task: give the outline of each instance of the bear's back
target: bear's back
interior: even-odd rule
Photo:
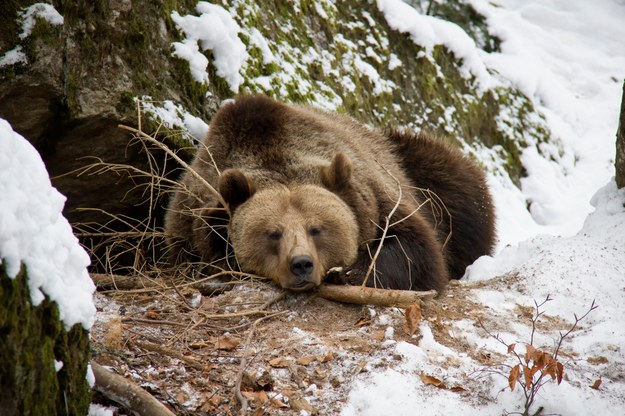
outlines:
[[[328,165],[337,152],[345,153],[353,163],[355,176],[365,182],[371,182],[372,176],[393,186],[393,176],[403,179],[401,170],[392,153],[387,139],[376,130],[367,128],[346,115],[331,113],[305,106],[283,104],[263,96],[245,96],[223,107],[212,121],[205,143],[219,169],[238,168],[253,176],[260,187],[273,183],[319,183],[319,167]]]

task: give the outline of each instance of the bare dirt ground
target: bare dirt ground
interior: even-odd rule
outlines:
[[[397,366],[403,358],[393,353],[392,344],[401,341],[418,344],[421,335],[417,326],[415,334],[409,335],[404,310],[337,303],[309,294],[284,294],[270,283],[250,282],[235,285],[233,289],[214,296],[206,296],[191,288],[147,290],[113,290],[97,293],[97,321],[92,330],[92,347],[94,360],[146,389],[178,415],[238,415],[241,407],[237,392],[248,402],[249,414],[259,415],[268,414],[298,415],[305,414],[338,414],[345,404],[352,381],[361,373]],[[451,321],[464,320],[496,332],[512,320],[529,321],[534,311],[516,307],[505,320],[471,298],[471,290],[485,283],[463,285],[452,281],[447,292],[435,299],[422,301],[420,309],[437,342],[457,352],[462,352],[485,367],[501,362],[502,357],[476,350],[466,340],[449,330]],[[455,387],[458,394],[472,394],[473,399],[480,396],[474,375],[467,374],[462,386]],[[510,285],[517,277],[509,276],[487,282],[493,289]],[[554,329],[564,324],[546,316],[540,323]],[[422,373],[424,383],[436,385],[437,380]],[[454,362],[440,362],[441,367],[452,366]],[[108,404],[102,396],[95,401]],[[127,410],[119,409],[119,414],[126,414]]]

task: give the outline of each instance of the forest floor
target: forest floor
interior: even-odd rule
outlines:
[[[464,396],[471,402],[490,400],[481,376],[493,369],[505,359],[506,348],[502,346],[500,355],[478,348],[453,330],[453,322],[466,321],[475,326],[484,337],[521,322],[530,323],[535,310],[517,305],[505,316],[474,300],[471,292],[488,284],[490,290],[505,289],[519,277],[511,276],[464,284],[452,280],[445,294],[437,298],[421,301],[419,308],[423,319],[408,320],[404,309],[346,304],[330,301],[311,294],[285,294],[269,283],[255,282],[235,285],[233,289],[214,296],[203,296],[195,289],[113,290],[96,294],[97,320],[91,332],[94,360],[144,388],[178,415],[237,415],[241,406],[236,396],[237,390],[249,402],[250,415],[272,414],[296,415],[307,414],[339,414],[346,404],[354,380],[363,373],[398,367],[407,358],[395,350],[397,343],[422,344],[423,336],[458,354],[428,354],[428,359],[444,373],[447,368],[459,365],[457,357],[468,357],[475,365],[475,372],[454,378],[453,385],[446,385],[441,376],[423,371],[414,375],[434,390],[443,388]],[[540,330],[551,331],[565,328],[568,324],[555,317],[542,316]],[[431,334],[422,334],[423,328],[431,328]],[[109,405],[102,396],[96,402]]]

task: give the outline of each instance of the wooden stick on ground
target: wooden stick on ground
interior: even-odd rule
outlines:
[[[132,382],[119,375],[112,373],[92,360],[91,367],[95,376],[95,389],[108,398],[124,406],[140,416],[174,416],[176,415],[146,391]]]
[[[322,284],[317,290],[318,296],[329,300],[347,303],[360,304],[369,304],[378,306],[397,307],[406,307],[423,299],[427,299],[434,298],[437,294],[435,290],[421,292],[402,290],[381,289],[358,286]]]
[[[318,296],[326,299],[344,303],[365,304],[370,304],[379,306],[404,307],[416,302],[420,299],[432,299],[438,294],[435,290],[422,292],[403,290],[380,289],[360,286],[340,285],[322,284],[317,290]],[[98,274],[91,274],[93,280],[99,288],[116,288],[127,290],[135,288],[149,288],[151,284],[157,287],[153,282],[141,280],[134,276],[133,277]],[[205,319],[226,318],[256,314],[271,313],[263,311],[268,306],[264,306],[256,310],[251,310],[228,314],[204,315]],[[194,283],[179,286],[193,286]],[[133,321],[141,321],[133,317]],[[271,304],[277,300],[270,300]]]

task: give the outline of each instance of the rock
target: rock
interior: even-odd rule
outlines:
[[[57,4],[57,11],[65,18],[62,26],[48,24],[39,18],[31,35],[25,39],[19,39],[19,13],[31,2],[10,2],[0,7],[3,15],[18,23],[1,31],[0,56],[9,49],[20,45],[25,52],[29,62],[0,68],[0,118],[6,119],[16,131],[28,139],[41,154],[55,187],[67,197],[64,214],[76,229],[102,230],[117,232],[129,231],[131,227],[121,221],[112,221],[113,217],[122,216],[131,223],[139,223],[147,218],[150,208],[156,209],[159,219],[164,199],[146,200],[145,186],[150,180],[124,171],[85,174],[85,169],[97,161],[130,166],[150,172],[147,155],[140,144],[132,144],[130,133],[119,128],[119,123],[137,127],[137,109],[132,97],[150,95],[156,99],[180,97],[180,91],[187,89],[180,84],[189,77],[174,75],[181,69],[167,52],[177,33],[175,29],[168,31],[163,21],[170,13],[164,6],[154,6],[119,0],[109,4],[75,3]],[[207,115],[209,107],[203,108],[204,97],[193,104],[189,101],[190,93],[183,99],[195,112]],[[87,237],[80,237],[85,246],[93,247],[100,243]],[[164,173],[175,180],[174,164],[170,164]],[[152,151],[156,160],[163,161],[165,156],[159,151]],[[119,259],[120,263],[133,264],[130,255],[128,260]],[[101,270],[98,263],[94,261],[94,270]],[[153,128],[146,118],[143,125]],[[152,26],[160,29],[155,31],[148,31]]]
[[[143,170],[148,169],[148,157],[139,145],[130,144],[131,135],[117,127],[121,123],[136,127],[138,123],[136,98],[149,97],[157,107],[166,100],[191,115],[208,123],[222,101],[236,95],[224,78],[219,76],[212,50],[203,51],[208,60],[208,84],[194,81],[187,61],[172,56],[172,44],[185,38],[171,15],[175,11],[181,16],[198,16],[197,1],[169,2],[52,2],[64,22],[60,26],[38,18],[31,35],[21,40],[21,12],[36,0],[3,2],[0,8],[0,57],[10,50],[20,47],[28,61],[0,67],[0,115],[38,148],[57,188],[68,197],[64,214],[77,229],[83,231],[87,222],[91,231],[126,232],[133,229],[128,223],[161,225],[166,195],[148,202],[149,193],[144,192],[149,180],[126,173],[80,174],[95,161],[127,165]],[[375,3],[339,2],[294,7],[288,2],[265,3],[247,0],[224,7],[240,29],[237,39],[245,45],[247,57],[239,72],[243,81],[237,93],[263,93],[287,102],[304,102],[349,113],[364,122],[384,127],[390,124],[429,130],[457,143],[496,148],[512,180],[518,183],[524,172],[519,158],[524,146],[552,140],[543,119],[535,111],[530,100],[509,86],[479,91],[477,78],[464,75],[458,58],[442,44],[427,52],[406,34],[393,30]],[[496,51],[500,40],[489,34],[484,18],[470,6],[456,0],[433,5],[430,14],[456,22],[485,50]],[[171,180],[177,178],[176,164],[165,161],[164,153],[151,150],[156,167]],[[189,146],[189,141],[175,139],[174,132],[184,126],[170,125],[161,130],[175,148]],[[144,130],[150,134],[159,124],[146,114],[142,116]],[[134,253],[115,260],[122,268],[134,265]],[[82,233],[80,237],[84,245],[95,247],[101,244]],[[103,271],[102,263],[94,260],[93,271]],[[113,216],[123,216],[125,221],[110,221]],[[116,248],[122,254],[127,248]]]

